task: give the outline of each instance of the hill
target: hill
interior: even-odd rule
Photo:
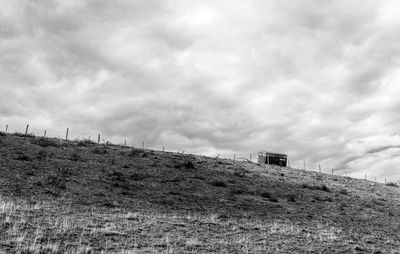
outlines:
[[[263,167],[256,164],[194,155],[138,149],[108,144],[99,145],[89,141],[68,141],[15,134],[0,133],[0,253],[265,253],[397,253],[399,249],[400,210],[399,187],[379,183],[288,168],[267,165]]]

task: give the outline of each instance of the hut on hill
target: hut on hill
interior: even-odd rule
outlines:
[[[258,163],[261,165],[269,164],[270,165],[276,165],[284,167],[287,167],[287,154],[273,153],[262,151],[258,153]]]

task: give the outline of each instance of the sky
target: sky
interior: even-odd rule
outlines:
[[[143,140],[147,148],[166,150],[231,158],[252,156],[254,162],[260,150],[287,153],[292,167],[314,170],[320,165],[323,171],[356,177],[392,181],[400,179],[400,57],[400,2],[395,0],[245,0],[161,0],[68,0],[0,0],[0,130],[9,124],[9,132],[24,132],[26,124],[30,124],[30,132],[41,136],[46,128],[49,136],[64,137],[66,128],[70,129],[70,138],[90,138],[94,140],[100,132],[103,140],[121,144],[126,139],[129,146],[141,147]]]

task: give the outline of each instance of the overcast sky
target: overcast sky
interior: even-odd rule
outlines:
[[[287,153],[292,165],[302,167],[305,159],[307,168],[314,169],[320,164],[325,171],[335,168],[338,174],[349,174],[356,177],[376,177],[393,181],[400,179],[400,22],[400,1],[338,0],[327,1],[315,0],[171,0],[58,0],[0,0],[0,125],[10,124],[9,131],[23,131],[28,122],[32,132],[40,136],[45,128],[50,136],[64,136],[65,130],[69,126],[71,138],[95,137],[99,132],[107,140],[120,144],[126,138],[129,145],[140,146],[143,140],[148,148],[171,150],[232,158],[234,154],[247,157],[252,153],[254,159],[259,150]]]

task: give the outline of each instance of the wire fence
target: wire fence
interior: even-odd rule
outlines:
[[[320,164],[313,164],[312,168],[307,166],[306,160],[300,160],[292,161],[292,164],[288,159],[287,163],[287,167],[298,170],[303,170],[315,172],[323,174],[329,174],[333,176],[339,176],[350,177],[351,173],[348,169],[322,168]],[[249,152],[249,157],[243,156],[239,156],[235,153],[233,156],[233,161],[246,161],[252,163],[258,163],[258,156],[253,156],[253,154]],[[352,174],[351,178],[361,179],[362,180],[376,182],[381,182],[378,180],[382,180],[382,183],[388,184],[392,183],[385,178],[381,178],[373,177],[369,176],[365,173],[363,178],[355,177]],[[98,133],[96,142],[99,144],[112,144],[111,142],[104,140],[106,139],[101,140],[102,135]],[[35,134],[29,132],[30,124],[26,124],[24,135],[27,136],[29,135],[36,136]],[[68,126],[65,130],[65,140],[69,140],[70,130]],[[133,146],[127,146],[127,139],[124,139],[120,145],[127,147],[135,147]],[[46,128],[41,137],[49,138]],[[9,133],[9,124],[5,124],[5,133]],[[145,141],[141,141],[141,148],[145,150]],[[165,152],[165,146],[163,146],[161,151]],[[220,158],[220,154],[217,154],[216,159]],[[89,135],[88,139],[91,141],[91,137]],[[183,149],[182,156],[185,152]],[[253,160],[257,157],[257,161]],[[302,166],[298,167],[302,162]],[[19,133],[16,130],[15,133]],[[79,139],[78,137],[74,140]],[[60,136],[57,137],[60,138]]]

